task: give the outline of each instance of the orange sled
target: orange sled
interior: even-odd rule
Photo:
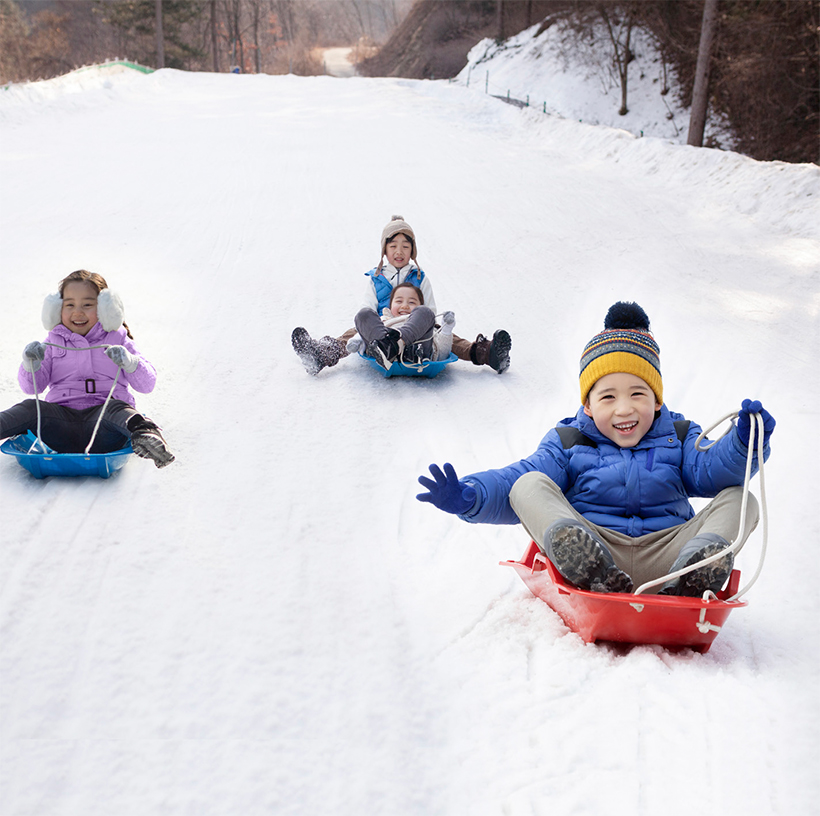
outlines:
[[[727,588],[717,594],[718,599],[706,601],[700,598],[618,593],[595,593],[579,589],[567,583],[532,541],[520,561],[505,561],[500,564],[513,567],[533,594],[548,604],[572,631],[580,635],[585,642],[608,641],[637,644],[654,644],[672,648],[687,647],[704,654],[708,650],[733,609],[746,606],[746,601],[726,601],[738,591],[740,572],[735,569],[731,574]]]

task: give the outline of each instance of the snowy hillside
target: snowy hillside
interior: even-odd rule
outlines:
[[[820,287],[820,168],[766,163],[517,109],[455,84],[416,81],[190,74],[166,70],[146,76],[124,73],[85,87],[27,85],[0,92],[0,255],[7,298],[0,358],[0,395],[4,407],[21,399],[15,375],[25,343],[42,337],[40,303],[66,273],[81,266],[102,273],[122,296],[137,345],[161,372],[157,389],[137,404],[163,425],[178,461],[162,472],[137,459],[110,480],[35,480],[5,456],[0,463],[0,788],[1,816],[291,815],[379,816],[681,816],[699,813],[810,816],[820,800],[817,777],[806,769],[820,749],[816,472]],[[499,561],[520,556],[528,543],[520,527],[471,526],[414,500],[428,463],[451,461],[461,474],[510,462],[532,452],[549,427],[577,410],[579,354],[617,299],[636,300],[648,311],[660,346],[666,403],[704,425],[757,396],[779,421],[766,474],[770,514],[769,554],[761,579],[707,654],[584,644]],[[365,272],[377,262],[380,229],[394,212],[411,222],[440,307],[454,310],[462,337],[505,327],[513,336],[512,367],[503,377],[459,362],[432,381],[385,380],[356,358],[309,378],[289,346],[292,327],[337,334],[351,324]],[[744,575],[752,575],[760,548],[759,530],[738,559]]]
[[[679,103],[674,73],[666,68],[651,38],[641,29],[633,29],[630,43],[634,58],[630,63],[627,75],[627,114],[620,116],[621,94],[620,81],[611,63],[612,48],[605,30],[599,30],[595,43],[569,43],[567,29],[558,23],[540,33],[540,23],[501,43],[493,39],[482,40],[468,54],[468,63],[458,76],[457,80],[474,90],[526,102],[540,111],[581,122],[624,129],[636,136],[655,136],[679,144],[687,144],[690,111]],[[705,132],[705,144],[711,139],[726,149],[731,149],[733,142],[724,118],[711,112]]]

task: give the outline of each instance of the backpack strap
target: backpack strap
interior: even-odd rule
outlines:
[[[677,437],[680,442],[683,443],[688,433],[691,422],[686,419],[674,421],[674,425]]]
[[[564,449],[569,449],[578,445],[597,448],[597,443],[582,433],[579,429],[568,426],[560,426],[555,428],[558,434]]]

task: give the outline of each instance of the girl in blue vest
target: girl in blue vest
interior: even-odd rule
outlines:
[[[416,497],[472,523],[521,524],[568,582],[583,589],[601,592],[625,592],[722,552],[739,530],[751,415],[759,412],[764,422],[764,460],[769,456],[769,439],[776,422],[758,401],[744,400],[735,427],[705,451],[694,445],[702,429],[664,406],[658,346],[649,330],[649,320],[638,304],[616,303],[608,312],[604,330],[588,343],[581,358],[581,407],[574,418],[565,419],[545,436],[534,454],[506,467],[458,478],[451,464],[429,466],[434,479],[421,476],[418,481],[429,491]],[[720,589],[731,573],[733,557],[731,553],[661,586],[660,594],[695,596]],[[758,507],[752,494],[748,495],[743,541],[757,525]],[[696,516],[688,497],[713,498]]]
[[[418,286],[424,297],[424,304],[435,312],[435,300],[429,278],[416,262],[417,246],[414,231],[402,216],[395,215],[382,231],[381,242],[381,258],[379,264],[367,273],[366,291],[362,308],[370,309],[380,314],[388,307],[392,290],[400,284],[405,282]],[[292,345],[308,373],[314,375],[326,367],[333,366],[349,354],[347,344],[357,331],[353,327],[337,338],[328,335],[316,340],[301,326],[292,331]],[[491,340],[480,333],[474,342],[453,335],[452,350],[458,358],[479,365],[487,365],[500,374],[508,369],[510,362],[511,337],[504,329],[495,332]]]

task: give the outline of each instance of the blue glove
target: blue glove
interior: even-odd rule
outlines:
[[[768,441],[770,436],[776,424],[774,418],[762,407],[762,403],[757,400],[753,401],[748,399],[744,399],[738,415],[737,426],[738,437],[744,446],[748,447],[750,434],[751,420],[751,415],[759,413],[763,420],[763,439],[765,445]],[[755,423],[755,429],[757,434],[757,423]]]
[[[428,493],[417,494],[416,498],[420,501],[430,503],[445,512],[456,514],[462,514],[470,510],[473,506],[477,497],[477,493],[474,487],[459,480],[452,465],[445,462],[443,472],[436,464],[431,464],[429,468],[434,480],[424,476],[418,478],[419,483],[427,489]]]
[[[26,346],[23,353],[23,366],[25,370],[32,373],[37,371],[40,367],[45,355],[46,346],[42,343],[38,341],[33,341]]]
[[[118,345],[114,345],[106,349],[105,353],[115,364],[129,373],[133,373],[137,369],[139,362],[139,358],[129,352],[124,346]]]

